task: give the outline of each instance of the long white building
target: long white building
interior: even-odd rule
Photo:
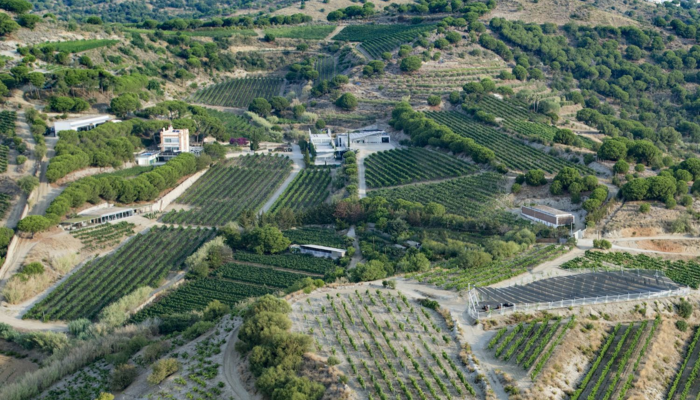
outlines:
[[[94,116],[88,116],[72,119],[54,121],[53,134],[55,137],[58,132],[70,130],[79,131],[91,130],[98,126],[108,122],[113,118],[109,115],[98,115]]]

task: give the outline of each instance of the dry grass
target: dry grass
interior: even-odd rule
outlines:
[[[52,273],[47,271],[42,274],[34,275],[30,276],[25,280],[15,276],[10,279],[3,289],[2,294],[6,301],[11,304],[18,304],[37,295],[45,290],[54,281],[54,277]]]
[[[592,6],[583,2],[571,0],[540,0],[536,3],[530,0],[507,0],[498,2],[498,6],[488,18],[501,17],[510,20],[519,20],[539,24],[548,22],[562,25],[571,22],[586,25],[610,25],[615,26],[638,25],[637,22],[611,10],[607,11]]]

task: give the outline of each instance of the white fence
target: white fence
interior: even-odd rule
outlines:
[[[546,310],[558,308],[574,307],[588,305],[640,300],[688,295],[692,291],[688,288],[681,288],[673,290],[629,294],[624,294],[613,296],[606,296],[579,298],[549,302],[515,304],[511,307],[502,307],[499,309],[492,309],[488,311],[482,311],[478,310],[478,304],[479,294],[474,288],[469,295],[470,304],[468,308],[468,312],[471,317],[475,319],[487,318],[487,317],[503,315],[515,312],[529,312]]]

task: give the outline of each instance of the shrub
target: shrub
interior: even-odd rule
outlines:
[[[168,358],[166,359],[162,359],[156,362],[152,367],[153,371],[151,375],[147,379],[148,383],[155,385],[159,384],[166,378],[179,370],[180,366],[179,362],[173,358]]]
[[[651,207],[649,203],[642,203],[639,208],[639,212],[644,214],[649,212]]]
[[[115,391],[119,391],[123,390],[133,383],[138,375],[137,370],[135,366],[130,364],[123,364],[116,367],[112,372],[110,378],[110,388]]]
[[[680,303],[677,306],[678,310],[677,311],[678,315],[685,319],[689,318],[692,314],[693,312],[693,308],[692,304],[685,299],[681,299]]]
[[[683,320],[677,320],[675,324],[678,330],[682,332],[684,332],[687,330],[688,326],[687,322]]]
[[[431,106],[436,106],[440,105],[441,101],[441,100],[440,96],[436,95],[430,95],[427,100],[427,103]]]
[[[639,173],[644,172],[645,168],[643,164],[636,164],[634,170]]]
[[[340,360],[334,356],[330,356],[327,360],[328,365],[333,366],[340,364]]]
[[[340,108],[344,110],[349,111],[353,110],[357,107],[358,103],[357,98],[353,94],[349,93],[345,93],[336,100],[335,105]]]
[[[680,200],[680,204],[683,206],[688,207],[692,205],[693,201],[693,200],[692,196],[686,194],[686,195],[681,196]]]
[[[594,238],[593,243],[594,248],[602,249],[607,250],[611,248],[612,244],[608,241],[604,239],[600,239],[600,240],[595,239]]]
[[[203,334],[215,326],[215,323],[210,321],[199,321],[185,330],[182,335],[184,339],[189,340],[195,339]]]
[[[169,343],[165,341],[161,341],[150,344],[144,350],[142,358],[145,364],[150,364],[157,360],[170,349]]]

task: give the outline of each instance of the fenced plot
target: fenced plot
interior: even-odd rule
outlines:
[[[292,162],[285,156],[260,156],[256,155],[240,157],[234,161],[232,165],[217,164],[208,171],[194,184],[177,199],[176,203],[188,205],[193,208],[188,210],[172,211],[163,216],[162,220],[167,223],[191,225],[221,226],[237,219],[240,214],[246,210],[257,211],[282,183],[290,172]]]
[[[501,304],[511,303],[516,305],[569,301],[577,299],[601,297],[609,297],[663,292],[677,290],[678,286],[668,278],[644,271],[623,272],[612,271],[610,272],[585,273],[568,276],[543,279],[532,283],[501,288],[494,288],[482,287],[476,288],[483,300],[479,303],[480,309],[487,305],[492,309]]]
[[[189,229],[160,227],[151,229],[148,233],[137,235],[111,255],[99,258],[82,267],[31,309],[23,318],[47,320],[71,320],[81,318],[94,318],[104,307],[139,288],[145,286],[157,287],[169,271],[179,269],[185,259],[201,245],[215,235],[215,231],[207,229]]]
[[[525,171],[532,169],[541,169],[549,173],[555,173],[565,167],[573,167],[585,174],[595,174],[594,170],[582,164],[576,164],[560,158],[552,156],[534,148],[507,134],[499,131],[489,126],[476,122],[464,114],[456,112],[427,112],[426,115],[439,123],[446,125],[459,135],[473,139],[478,144],[485,146],[493,151],[498,159],[511,169]]]
[[[329,169],[305,169],[298,174],[275,203],[271,210],[273,214],[284,208],[288,208],[296,212],[308,209],[323,203],[330,196],[330,189],[331,177]]]
[[[634,255],[626,252],[602,252],[587,250],[584,257],[578,257],[563,264],[561,268],[575,270],[579,269],[605,271],[606,270],[616,270],[621,268],[632,269],[652,270],[661,271],[672,280],[682,285],[690,286],[692,288],[697,290],[700,285],[700,263],[692,260],[667,260],[660,257],[653,257],[643,254]]]
[[[468,217],[484,216],[487,211],[492,211],[494,200],[503,193],[504,176],[494,173],[485,173],[477,175],[458,178],[438,183],[421,184],[390,189],[380,189],[367,193],[371,197],[381,196],[391,201],[400,199],[425,204],[432,202],[440,203],[445,206],[447,212]]]
[[[217,106],[247,108],[254,98],[262,97],[269,100],[273,97],[279,95],[284,82],[284,78],[274,77],[261,77],[259,78],[249,78],[233,79],[217,84],[209,86],[199,91],[192,96],[192,101],[199,103]]]
[[[458,356],[459,346],[455,343],[448,327],[436,312],[422,307],[416,302],[408,299],[400,293],[391,291],[357,291],[353,293],[338,293],[324,297],[312,297],[305,303],[300,303],[292,315],[296,329],[313,336],[316,342],[317,352],[325,357],[334,356],[340,361],[339,368],[350,378],[349,385],[364,397],[387,399],[391,398],[412,399],[475,398],[477,393],[473,386],[473,376],[464,366]]]
[[[472,173],[477,171],[477,167],[458,159],[439,152],[431,151],[424,148],[411,147],[407,149],[395,149],[371,154],[365,160],[367,186],[372,188],[401,185],[415,182],[461,176]]]

